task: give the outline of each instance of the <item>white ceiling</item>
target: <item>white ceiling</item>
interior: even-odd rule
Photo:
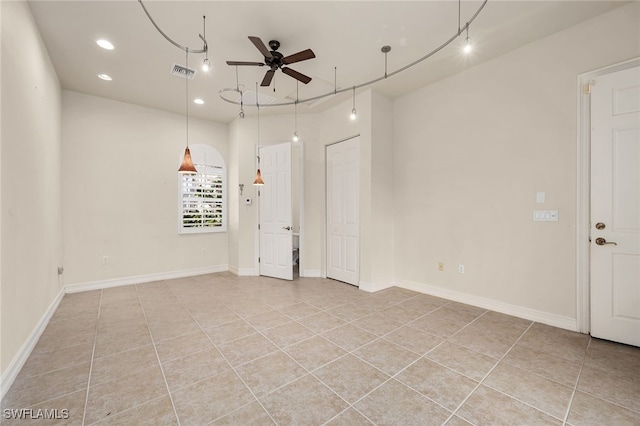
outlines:
[[[266,43],[273,38],[281,42],[280,52],[287,55],[309,48],[315,52],[317,58],[291,65],[292,68],[313,78],[309,85],[299,84],[299,98],[303,99],[333,90],[335,67],[337,88],[348,88],[384,75],[384,55],[380,49],[384,44],[393,48],[388,55],[388,73],[422,57],[455,34],[458,28],[458,1],[168,1],[146,0],[144,4],[160,28],[176,42],[192,49],[202,49],[202,43],[198,36],[203,32],[202,15],[206,16],[206,37],[213,68],[207,75],[199,69],[204,55],[190,54],[189,65],[199,70],[194,80],[189,83],[189,98],[204,98],[205,105],[189,104],[190,115],[226,123],[238,117],[239,107],[221,100],[218,93],[222,88],[236,88],[236,69],[226,65],[225,60],[262,61],[262,57],[246,36],[258,36]],[[31,9],[63,88],[116,100],[185,114],[185,80],[168,74],[172,64],[185,64],[185,53],[168,42],[153,26],[137,0],[122,1],[29,1]],[[464,36],[422,63],[374,85],[377,90],[391,98],[404,94],[442,78],[625,4],[620,1],[490,1],[471,26],[469,34],[476,48],[470,56],[464,56],[460,49]],[[260,88],[260,92],[284,101],[295,99],[296,81],[279,70],[270,88]],[[267,67],[238,67],[239,83],[250,91],[262,80]],[[300,106],[297,112],[318,111],[350,97],[351,93],[344,93]],[[462,26],[475,12],[482,1],[463,1],[461,5]],[[116,45],[113,51],[102,50],[94,41],[104,37]],[[272,107],[263,109],[267,113],[290,113],[293,107]],[[101,72],[113,76],[113,81],[107,82],[96,78]],[[255,113],[255,108],[249,107],[246,114]]]

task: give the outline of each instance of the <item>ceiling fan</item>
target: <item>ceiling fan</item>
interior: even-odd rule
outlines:
[[[250,40],[264,57],[264,62],[225,61],[228,65],[237,66],[266,66],[271,67],[266,73],[260,85],[266,87],[270,85],[276,70],[279,69],[284,73],[307,85],[313,79],[286,66],[294,63],[315,58],[315,54],[310,48],[288,56],[283,56],[283,54],[277,51],[280,46],[279,41],[275,40],[268,41],[271,52],[259,37],[249,36]]]

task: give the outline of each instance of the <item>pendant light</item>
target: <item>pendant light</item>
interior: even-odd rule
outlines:
[[[463,49],[463,50],[465,54],[469,54],[472,50],[472,45],[470,41],[470,38],[468,34],[468,25],[467,23],[466,30],[466,34],[465,43]]]
[[[188,86],[188,82],[189,80],[188,75],[185,75],[186,85],[186,147],[182,163],[177,173],[190,174],[198,173],[192,160],[188,144],[189,117],[188,110],[189,105]],[[187,48],[185,49],[186,55],[186,67],[188,70],[188,55],[189,49]]]
[[[257,118],[257,130],[258,136],[257,140],[259,148],[260,144],[260,106],[258,102],[258,92],[257,81],[256,84],[256,96]],[[257,159],[258,163],[258,167],[257,171],[256,176],[253,183],[254,186],[264,186],[264,181],[263,181],[260,169],[260,158],[258,155]]]

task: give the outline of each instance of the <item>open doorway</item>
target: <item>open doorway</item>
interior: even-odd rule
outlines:
[[[282,279],[291,280],[303,275],[303,260],[302,245],[304,237],[303,228],[303,190],[304,186],[303,177],[304,156],[302,143],[287,142],[258,148],[259,167],[265,184],[260,188],[258,198],[259,212],[258,217],[259,275]]]

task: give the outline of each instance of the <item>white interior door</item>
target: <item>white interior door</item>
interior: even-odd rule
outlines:
[[[640,66],[602,76],[596,79],[591,92],[591,186],[591,334],[595,337],[640,346]]]
[[[354,285],[359,285],[359,200],[360,146],[359,137],[358,137],[326,147],[327,174],[327,277],[342,281]]]
[[[291,142],[259,148],[260,167],[264,182],[264,186],[260,190],[259,202],[260,218],[259,222],[260,256],[259,270],[261,275],[290,280],[293,280],[292,243],[292,231]]]

